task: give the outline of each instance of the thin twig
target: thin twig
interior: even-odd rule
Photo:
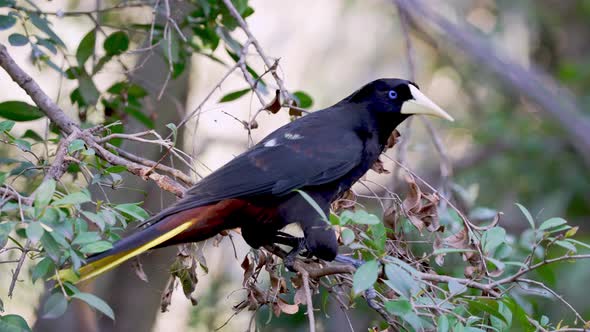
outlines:
[[[265,52],[258,41],[254,36],[250,30],[247,24],[233,4],[231,0],[223,0],[224,4],[228,9],[230,13],[237,21],[240,27],[244,32],[247,36],[249,41],[253,44],[264,63],[266,67],[270,69],[271,74],[279,87],[282,96],[285,101],[289,104],[292,99],[282,79],[278,75],[275,68],[273,68],[273,63],[265,53]]]
[[[304,290],[306,298],[307,313],[308,317],[309,325],[309,332],[315,332],[315,319],[313,310],[313,305],[310,287],[309,284],[309,274],[305,269],[301,268],[298,271],[302,277]]]

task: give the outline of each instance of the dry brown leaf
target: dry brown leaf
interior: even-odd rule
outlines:
[[[386,149],[389,149],[399,142],[399,137],[400,139],[401,135],[397,129],[393,131],[389,137],[387,142],[386,145]]]
[[[467,233],[467,231],[464,227],[462,230],[448,237],[443,240],[443,244],[444,244],[452,248],[463,249],[469,248],[468,238]]]
[[[416,208],[420,208],[419,204],[422,196],[421,191],[419,187],[416,183],[413,177],[409,176],[405,176],[405,180],[409,187],[408,195],[404,200],[402,204],[405,211],[410,211]]]
[[[340,198],[334,201],[331,206],[331,210],[335,212],[333,213],[339,214],[344,210],[354,210],[356,203],[357,199],[356,196],[352,190],[348,190],[343,194],[342,194]]]
[[[254,119],[250,122],[249,127],[251,129],[257,129],[259,126],[258,122]]]
[[[246,286],[247,283],[250,278],[254,273],[254,265],[250,263],[250,261],[248,257],[248,255],[247,254],[244,258],[243,262],[241,264],[242,269],[244,270],[243,279],[243,286]]]
[[[435,237],[433,244],[433,250],[443,249],[443,241],[439,235],[437,234]],[[441,266],[444,264],[444,260],[445,254],[435,255],[435,263]]]
[[[294,304],[290,304],[288,303],[284,300],[280,298],[278,298],[276,302],[272,303],[272,308],[274,315],[278,317],[282,313],[288,314],[291,315],[297,313],[299,310],[299,306]]]
[[[168,280],[164,291],[162,294],[161,299],[161,312],[167,312],[169,307],[171,303],[172,294],[174,290],[175,286],[175,282],[176,278],[175,277],[171,275]]]
[[[145,282],[149,282],[148,279],[148,278],[143,269],[139,256],[136,256],[132,261],[132,267],[135,273],[139,278],[140,279]]]
[[[206,259],[203,252],[203,248],[204,246],[200,244],[196,244],[198,245],[195,245],[195,250],[193,250],[193,256],[197,261],[201,267],[205,272],[206,273],[208,273],[208,267]]]
[[[478,278],[481,274],[481,270],[480,268],[476,266],[469,265],[465,267],[464,271],[464,275],[465,277],[470,279],[474,279]]]
[[[291,104],[290,104],[291,106],[289,110],[289,115],[291,116],[295,116],[297,117],[302,115],[302,111],[301,110],[297,108],[298,104],[295,100],[292,100]]]
[[[384,162],[379,159],[377,159],[373,164],[371,167],[371,171],[372,170],[379,174],[389,174],[392,173],[388,170],[384,168]]]
[[[307,298],[306,296],[304,287],[300,287],[295,293],[294,298],[294,304],[301,304],[306,305],[307,303]]]
[[[397,224],[399,219],[399,215],[398,213],[395,205],[392,205],[384,211],[383,216],[383,222],[385,226],[386,227],[392,230],[394,232],[387,232],[387,236],[391,239],[395,239],[395,232]]]
[[[272,114],[276,114],[281,108],[280,97],[280,91],[278,88],[275,92],[275,96],[271,102],[264,107],[264,109],[272,113]]]

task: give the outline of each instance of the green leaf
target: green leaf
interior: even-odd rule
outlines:
[[[14,222],[7,222],[0,224],[0,249],[4,247],[8,241],[8,237],[16,223]]]
[[[297,101],[297,103],[298,107],[303,108],[310,108],[313,104],[313,99],[305,92],[301,91],[297,91],[293,93],[293,95]]]
[[[296,189],[295,191],[299,193],[314,209],[326,223],[330,223],[325,213],[315,200],[305,192],[301,190]]]
[[[252,90],[249,88],[245,89],[232,92],[231,92],[223,96],[219,101],[219,103],[223,103],[233,101],[245,95]]]
[[[399,316],[403,316],[407,314],[412,312],[412,304],[406,299],[402,299],[386,301],[385,306],[386,310],[392,314]]]
[[[30,151],[31,151],[31,145],[28,141],[21,139],[15,139],[14,142],[18,148],[25,152]]]
[[[147,127],[151,129],[154,129],[155,127],[153,119],[148,116],[143,112],[141,110],[137,109],[134,107],[126,107],[125,106],[124,111],[132,116]]]
[[[67,300],[61,291],[56,291],[55,293],[51,294],[45,303],[43,307],[43,318],[50,319],[56,318],[62,316],[65,312],[67,308]]]
[[[38,279],[44,279],[55,272],[56,265],[55,264],[50,258],[46,257],[45,257],[33,268],[32,273],[32,280],[34,284]]]
[[[450,330],[450,326],[449,321],[446,315],[440,315],[437,320],[437,332],[447,332]]]
[[[76,293],[70,297],[75,298],[81,300],[85,302],[92,307],[101,312],[110,318],[114,320],[115,318],[113,311],[108,304],[101,299],[92,294],[86,293]]]
[[[84,101],[88,105],[95,105],[100,97],[100,93],[97,88],[91,77],[84,73],[78,78],[79,82],[79,86],[78,90],[80,95]]]
[[[12,33],[8,38],[9,43],[13,46],[19,47],[17,46],[22,46],[26,45],[29,41],[27,37],[26,36],[19,33]]]
[[[81,211],[81,213],[93,223],[98,226],[101,231],[104,231],[105,223],[105,222],[102,217],[99,216],[99,215],[92,212],[86,211]]]
[[[45,232],[42,237],[41,239],[41,243],[46,254],[49,257],[55,262],[58,262],[61,256],[61,250],[59,245],[53,237],[47,232]]]
[[[452,295],[459,295],[467,291],[467,287],[463,284],[460,283],[455,280],[451,280],[450,282],[449,280],[448,286],[449,290]]]
[[[547,326],[547,325],[549,322],[549,318],[547,316],[543,315],[542,316],[539,322],[542,326]]]
[[[505,242],[506,238],[506,232],[504,228],[500,227],[494,227],[484,232],[481,242],[482,242],[483,249],[485,253],[492,254],[496,248]]]
[[[379,218],[375,215],[369,213],[364,210],[358,210],[357,212],[356,210],[352,219],[354,223],[360,224],[373,225],[380,223],[380,222]]]
[[[167,126],[166,127],[170,129],[172,133],[173,138],[173,142],[176,142],[177,138],[177,132],[178,130],[175,124],[173,123],[169,123],[165,125]]]
[[[526,207],[518,203],[515,203],[517,206],[521,211],[526,218],[529,223],[530,224],[532,229],[535,229],[535,223],[533,218],[531,214]]]
[[[16,19],[14,16],[10,15],[0,15],[0,31],[9,29],[15,25],[17,20]]]
[[[518,304],[515,300],[508,296],[504,296],[502,301],[508,308],[512,314],[514,318],[513,320],[514,324],[511,328],[511,331],[536,331],[536,328],[529,322],[527,313],[522,306]]]
[[[498,311],[498,302],[481,299],[476,300],[467,300],[470,310],[476,311],[480,313],[486,313],[496,317],[501,320],[506,324],[508,324],[506,317]]]
[[[149,214],[142,208],[135,204],[129,203],[125,203],[127,204],[121,204],[117,205],[113,208],[128,215],[137,220],[144,220],[148,218]]]
[[[16,0],[0,0],[0,7],[12,7],[16,4]],[[4,311],[2,310],[0,310],[0,311]]]
[[[353,242],[354,242],[355,238],[355,234],[351,229],[347,228],[343,228],[341,232],[341,238],[344,245],[348,245]]]
[[[44,208],[48,205],[52,198],[56,188],[56,181],[52,179],[48,179],[43,182],[35,191],[35,197],[34,204],[35,208],[40,210]]]
[[[577,253],[577,248],[571,243],[567,241],[557,240],[554,243],[559,246],[575,253],[576,251]]]
[[[471,252],[475,252],[475,250],[471,249],[450,248],[449,248],[439,248],[441,249],[437,249],[432,252],[433,255],[438,255],[450,253],[460,253]]]
[[[52,206],[58,206],[77,205],[91,201],[91,199],[87,191],[81,191],[79,192],[75,192],[67,195],[62,198],[57,200],[53,202]]]
[[[121,31],[117,31],[108,36],[104,42],[103,46],[108,56],[112,56],[119,55],[123,53],[128,50],[129,44],[129,38],[125,32]]]
[[[116,166],[111,166],[105,169],[105,172],[108,173],[120,173],[127,170],[128,169],[124,166],[120,165],[114,165]]]
[[[76,52],[76,58],[80,67],[84,67],[85,62],[93,55],[95,51],[96,35],[96,29],[93,28],[84,36],[79,45]]]
[[[8,120],[0,122],[0,132],[8,132],[12,129],[15,124],[15,122],[10,120]]]
[[[539,226],[539,230],[543,231],[546,230],[557,227],[568,223],[567,222],[564,218],[554,217],[556,218],[551,218],[545,221]]]
[[[372,260],[365,263],[358,268],[355,273],[353,277],[353,289],[356,295],[372,287],[377,280],[380,268],[380,264],[377,260]]]
[[[10,120],[17,121],[27,121],[36,120],[45,116],[36,106],[33,106],[21,101],[8,101],[0,103],[0,117]]]
[[[5,181],[8,176],[8,173],[2,172],[0,172],[0,185],[3,185]]]
[[[43,235],[45,231],[40,222],[32,222],[30,223],[29,223],[26,229],[26,234],[28,239],[34,244],[35,244],[40,240]]]
[[[79,245],[91,243],[100,241],[101,239],[99,233],[95,232],[80,232],[72,242],[73,245]]]
[[[54,54],[57,54],[57,49],[53,40],[51,39],[39,38],[41,37],[36,36],[37,38],[37,43],[35,44],[42,46]],[[47,56],[44,60],[45,60],[47,64],[48,64],[58,71],[61,71],[61,68],[57,67],[57,65],[52,66],[52,62],[49,61]]]
[[[113,247],[112,243],[105,241],[98,241],[96,242],[88,243],[81,248],[80,251],[85,254],[90,254],[103,252],[112,248]]]
[[[0,317],[0,331],[5,332],[30,332],[31,330],[27,323],[21,316],[13,314],[8,314],[10,315],[5,315]]]
[[[75,139],[69,144],[68,149],[68,153],[71,154],[72,154],[77,151],[84,149],[84,141],[79,139]]]
[[[27,129],[21,138],[28,138],[33,140],[39,142],[43,141],[43,138],[38,134],[34,131],[30,129]]]
[[[49,23],[46,18],[43,18],[36,13],[29,12],[28,15],[29,13],[30,22],[34,25],[40,30],[47,34],[54,42],[60,45],[65,47],[64,43],[54,31],[50,28]]]
[[[586,243],[573,239],[568,239],[565,241],[584,247],[588,249],[590,249],[590,244]]]
[[[409,299],[423,289],[422,285],[411,276],[416,270],[411,267],[404,262],[399,260],[395,260],[391,263],[388,262],[385,266],[385,273],[388,278],[384,282],[391,288],[399,294]]]
[[[369,226],[369,233],[371,240],[370,242],[372,247],[378,251],[379,255],[385,253],[385,246],[387,238],[386,229],[383,223],[377,223]]]

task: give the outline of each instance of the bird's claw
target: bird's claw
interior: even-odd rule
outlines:
[[[284,264],[285,266],[289,271],[296,272],[294,265],[295,265],[295,260],[298,255],[304,250],[306,249],[306,246],[304,238],[297,238],[297,245],[293,247],[293,248],[283,259]]]
[[[347,256],[341,255],[337,255],[335,259],[335,261],[341,263],[351,265],[355,267],[356,268],[358,268],[363,264],[366,262],[363,260],[357,259]]]

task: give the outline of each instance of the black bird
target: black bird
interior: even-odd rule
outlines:
[[[299,223],[304,233],[304,246],[308,253],[325,260],[334,260],[338,251],[337,238],[321,215],[299,191],[306,192],[328,216],[330,204],[362,177],[378,158],[393,130],[411,114],[427,114],[453,121],[452,117],[426,97],[413,82],[400,79],[380,79],[369,83],[331,107],[307,115],[279,128],[250,149],[215,171],[188,190],[184,198],[147,220],[144,228],[116,243],[113,248],[89,258],[87,264],[79,269],[79,276],[70,269],[60,271],[60,278],[74,282],[94,277],[149,249],[182,243],[202,241],[224,230],[240,227],[245,241],[254,248],[280,242],[280,230],[289,223]],[[424,106],[411,111],[406,107],[410,102]]]

